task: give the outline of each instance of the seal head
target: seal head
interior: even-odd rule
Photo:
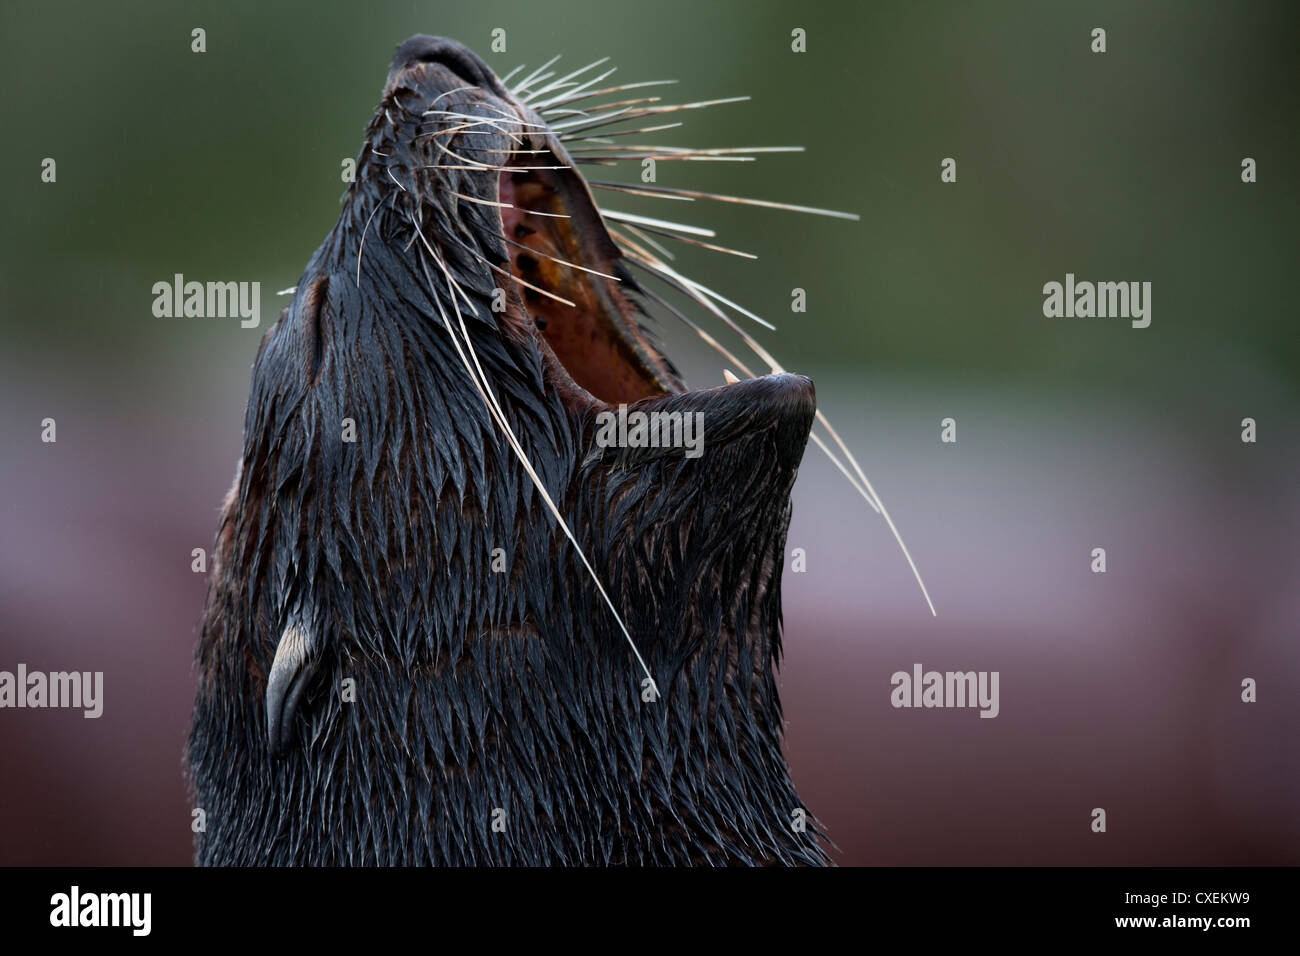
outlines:
[[[197,804],[207,813],[196,856],[201,864],[818,864],[826,860],[815,825],[793,826],[803,812],[781,750],[782,715],[774,670],[780,655],[780,583],[791,491],[816,409],[811,381],[785,373],[689,392],[654,339],[635,283],[586,185],[556,135],[470,51],[450,40],[417,35],[398,48],[337,224],[310,260],[289,306],[266,334],[254,364],[240,466],[220,520],[198,654],[199,686],[187,759]]]

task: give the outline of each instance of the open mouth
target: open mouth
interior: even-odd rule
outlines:
[[[527,147],[518,151],[498,178],[502,228],[511,268],[529,313],[540,334],[575,384],[607,404],[629,403],[683,391],[674,370],[643,331],[638,316],[644,314],[627,292],[635,286],[585,184],[562,146],[549,134],[523,137]]]
[[[723,367],[727,400],[749,422],[758,424],[764,397],[772,399],[775,418],[790,404],[812,403],[810,388],[799,384],[733,316],[742,316],[770,329],[772,325],[734,301],[679,273],[659,257],[663,247],[643,236],[636,226],[709,250],[753,259],[753,254],[693,238],[715,236],[709,229],[597,208],[590,187],[663,198],[701,199],[850,220],[860,219],[853,213],[750,197],[665,186],[634,187],[620,182],[588,181],[577,172],[571,153],[582,163],[608,166],[627,161],[753,161],[757,153],[801,151],[801,146],[691,147],[615,143],[611,137],[655,132],[681,123],[635,127],[642,120],[656,125],[675,113],[749,99],[743,96],[665,105],[643,88],[672,81],[648,81],[600,86],[613,70],[594,72],[604,58],[555,79],[554,58],[507,87],[518,68],[500,79],[470,51],[452,41],[418,35],[397,49],[385,93],[407,112],[449,119],[427,137],[469,134],[507,136],[512,144],[467,159],[442,144],[428,165],[433,169],[449,158],[451,170],[495,171],[495,200],[490,185],[469,187],[478,196],[453,196],[498,207],[501,245],[491,244],[491,269],[502,272],[502,252],[547,358],[552,379],[571,400],[617,405],[719,392],[714,389],[687,392],[676,371],[643,328],[642,294],[678,317],[741,375]],[[852,452],[820,411],[814,409],[815,424],[809,437],[871,507],[886,519],[930,608],[935,611],[914,562]],[[741,358],[661,296],[631,279],[629,265],[664,283],[733,332],[753,358]],[[373,151],[384,174],[394,178],[384,153]],[[371,123],[381,131],[390,118],[385,108]],[[482,376],[459,354],[471,377]],[[490,408],[504,430],[501,410]],[[454,144],[472,154],[475,144]],[[601,100],[631,92],[630,99]],[[492,404],[485,382],[478,388]]]

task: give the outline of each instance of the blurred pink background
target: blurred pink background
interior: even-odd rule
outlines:
[[[1112,405],[988,390],[919,393],[902,380],[869,389],[827,374],[818,395],[859,455],[916,557],[940,612],[932,619],[888,531],[814,449],[809,451],[799,480],[789,546],[807,549],[807,573],[785,573],[786,655],[782,675],[789,757],[805,804],[826,823],[844,864],[1246,864],[1299,862],[1295,624],[1300,617],[1295,442],[1282,451],[1274,422],[1261,423],[1261,444],[1241,445],[1231,418],[1192,431]],[[206,583],[190,570],[190,549],[209,546],[238,448],[243,398],[234,369],[205,379],[135,381],[118,406],[92,397],[84,384],[5,368],[3,538],[0,542],[0,666],[105,671],[104,714],[98,721],[57,710],[0,712],[0,762],[8,785],[0,809],[0,864],[186,864],[190,859],[190,816],[180,766],[193,690],[191,656]],[[972,711],[892,709],[890,675],[920,662],[929,670],[999,670],[1001,714],[990,721]],[[36,423],[48,413],[59,422],[58,443],[43,446]],[[957,444],[940,444],[938,422],[951,414],[958,422]],[[1259,703],[1240,703],[1240,680],[1257,679]],[[1108,573],[1090,572],[1091,549],[1107,548]],[[1093,807],[1107,809],[1108,833],[1089,831]]]

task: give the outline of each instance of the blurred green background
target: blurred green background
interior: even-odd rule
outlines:
[[[1295,390],[1300,381],[1300,339],[1294,332],[1300,87],[1295,6],[1258,3],[697,3],[516,3],[108,4],[8,3],[0,14],[5,147],[1,309],[5,350],[20,361],[84,362],[90,376],[249,359],[265,326],[284,303],[270,294],[291,284],[337,215],[340,159],[355,155],[395,44],[413,32],[445,33],[474,47],[500,73],[562,53],[571,69],[607,54],[623,80],[677,78],[670,95],[693,99],[750,94],[752,102],[685,114],[686,127],[660,134],[664,142],[716,145],[800,144],[808,153],[762,157],[755,164],[661,163],[658,182],[858,211],[860,225],[710,203],[658,203],[617,197],[616,208],[682,215],[759,256],[761,265],[685,249],[682,260],[780,327],[766,342],[793,368],[839,362],[863,374],[1031,382],[1053,388],[1086,385],[1201,402],[1224,387]],[[221,321],[154,321],[149,287],[176,271],[198,278],[262,280],[267,320],[254,332]],[[1081,278],[1153,281],[1154,325],[1139,332],[1112,321],[1048,321],[1041,316],[1042,284],[1069,271]],[[809,292],[808,314],[789,314],[790,288]],[[1108,53],[1090,53],[1089,30],[1108,29]],[[39,182],[39,161],[57,158],[58,184]],[[1259,183],[1239,181],[1243,156],[1258,160]],[[939,161],[957,159],[958,184],[940,183]],[[190,53],[190,29],[206,28],[208,53]],[[808,53],[789,51],[793,26],[808,30]],[[488,51],[493,27],[507,29],[508,52]]]

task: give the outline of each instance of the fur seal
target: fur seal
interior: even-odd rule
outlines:
[[[265,335],[254,363],[240,465],[221,514],[197,654],[198,687],[186,759],[196,806],[206,811],[195,858],[202,865],[818,865],[828,862],[821,835],[796,794],[782,751],[782,712],[774,671],[781,652],[780,585],[792,487],[815,416],[814,388],[808,378],[780,373],[689,392],[647,327],[639,285],[558,133],[469,50],[450,40],[417,35],[398,47],[337,223],[308,262],[290,305]],[[601,446],[601,416],[621,406],[649,415],[702,414],[704,441],[696,458],[665,442]]]

